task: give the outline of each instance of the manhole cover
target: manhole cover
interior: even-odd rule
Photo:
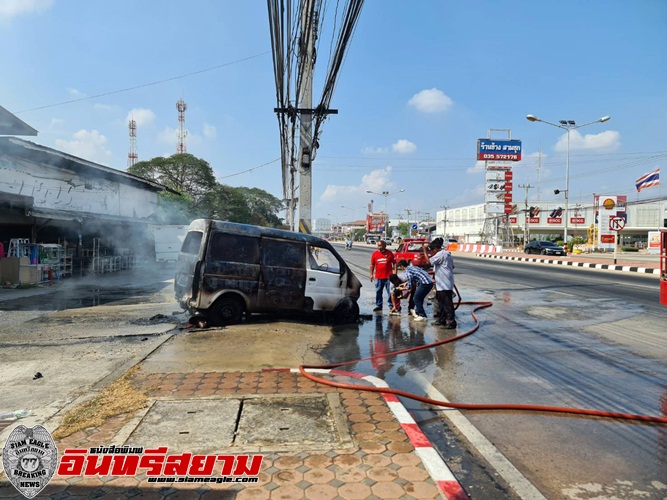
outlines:
[[[232,446],[241,400],[237,399],[225,399],[221,400],[157,400],[132,433],[127,444],[148,448],[155,448],[166,445],[171,452],[189,452],[201,454],[213,453]]]
[[[301,445],[304,449],[325,448],[338,443],[336,428],[333,415],[329,403],[325,397],[296,397],[250,399],[244,401],[239,422],[236,440],[236,445],[241,447],[248,446],[274,449],[292,445]]]
[[[268,451],[314,450],[349,447],[352,442],[346,422],[342,412],[338,394],[320,395],[276,395],[258,397],[188,400],[157,400],[136,427],[125,435],[130,434],[125,444],[147,448],[167,446],[171,452],[188,452],[200,454],[214,453],[226,450],[235,452]]]

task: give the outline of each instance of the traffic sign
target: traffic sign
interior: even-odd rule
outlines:
[[[418,225],[417,224],[413,224],[412,226],[412,230],[415,231],[419,230],[418,229]]]
[[[625,219],[622,217],[618,216],[614,216],[609,218],[609,226],[610,230],[617,231],[621,231],[625,226]]]

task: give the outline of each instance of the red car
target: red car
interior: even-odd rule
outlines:
[[[429,261],[425,257],[422,249],[424,244],[428,244],[430,242],[424,238],[415,239],[405,238],[394,253],[396,262],[401,260],[405,260],[412,263],[413,265],[425,268],[430,268],[431,266]]]

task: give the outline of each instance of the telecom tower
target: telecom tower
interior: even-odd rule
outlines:
[[[138,157],[137,153],[136,134],[136,122],[133,118],[129,122],[129,141],[128,164],[128,169],[133,166],[137,161]]]
[[[178,119],[179,123],[178,140],[177,153],[187,153],[185,138],[186,139],[187,132],[185,128],[185,112],[187,108],[186,102],[182,98],[176,103],[176,107],[178,111]]]

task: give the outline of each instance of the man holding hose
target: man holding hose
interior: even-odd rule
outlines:
[[[437,320],[432,324],[444,326],[445,329],[455,329],[457,326],[453,301],[454,278],[453,271],[453,258],[450,252],[443,249],[444,238],[436,238],[429,244],[424,244],[423,248],[423,252],[426,257],[434,267],[434,271],[436,286],[436,299],[439,305]],[[429,256],[427,248],[434,254]]]

